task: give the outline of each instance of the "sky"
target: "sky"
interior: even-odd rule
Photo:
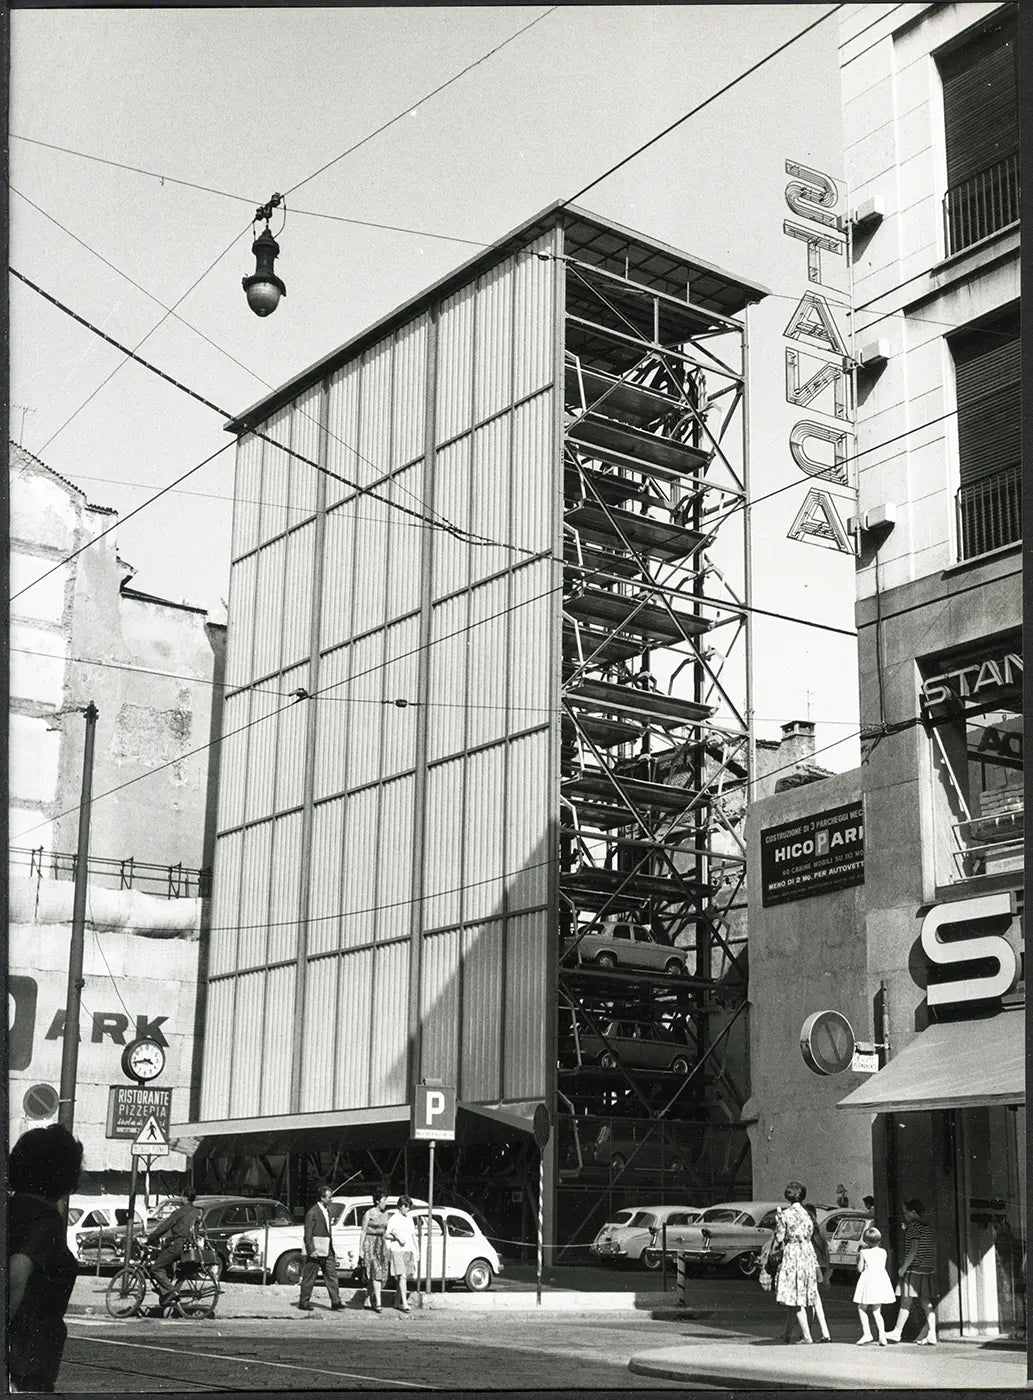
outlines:
[[[754,507],[754,605],[831,628],[853,628],[853,557],[785,538],[811,484],[790,459],[787,434],[799,413],[785,403],[783,332],[806,285],[806,249],[783,233],[787,159],[842,179],[836,18],[833,5],[668,5],[335,8],[13,9],[10,15],[10,266],[226,413],[222,416],[123,356],[16,279],[11,279],[11,437],[102,505],[125,515],[215,452],[215,459],[117,529],[120,555],[136,568],[135,588],[222,614],[228,593],[234,444],[223,423],[550,203],[571,196],[824,13],[831,17],[579,199],[581,206],[772,290],[751,319],[753,495],[785,489]],[[758,616],[753,629],[757,736],[777,739],[781,723],[814,720],[820,763],[838,772],[858,762],[856,652],[852,637]],[[248,310],[239,279],[255,267],[250,252],[254,207],[289,190],[277,269],[289,292],[273,316],[260,320]]]

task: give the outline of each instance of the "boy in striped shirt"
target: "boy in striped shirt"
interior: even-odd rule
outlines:
[[[886,1334],[889,1342],[900,1342],[913,1302],[918,1300],[925,1314],[926,1330],[915,1340],[918,1345],[937,1345],[934,1281],[936,1268],[936,1241],[933,1226],[924,1219],[925,1209],[923,1202],[917,1198],[911,1198],[904,1202],[903,1212],[905,1221],[904,1254],[899,1273],[899,1311],[894,1330]]]

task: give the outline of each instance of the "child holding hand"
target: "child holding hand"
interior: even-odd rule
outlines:
[[[857,1261],[859,1277],[852,1299],[857,1306],[862,1331],[862,1335],[856,1344],[862,1346],[877,1340],[880,1347],[888,1344],[881,1310],[882,1305],[894,1302],[896,1296],[887,1269],[887,1251],[881,1245],[881,1232],[874,1226],[868,1226],[863,1233]],[[876,1337],[872,1335],[870,1320],[875,1320]]]

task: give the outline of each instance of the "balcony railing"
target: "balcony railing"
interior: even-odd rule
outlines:
[[[962,880],[1024,869],[1024,814],[1021,790],[1014,793],[1015,806],[954,824],[956,847],[954,854],[958,880]]]
[[[958,253],[1019,219],[1020,189],[1018,153],[1014,152],[1000,161],[948,190],[944,198],[944,214],[947,256]]]
[[[108,858],[91,855],[88,859],[88,874],[95,883],[108,888],[135,889],[169,899],[209,897],[211,892],[211,871],[207,868],[199,869],[185,868],[182,864],[168,865],[138,861],[133,858]],[[13,848],[9,849],[9,866],[12,873],[25,874],[30,878],[74,881],[78,858],[76,854],[52,852],[42,848]]]
[[[962,486],[957,493],[959,556],[963,561],[1019,541],[1022,537],[1021,514],[1021,466],[1015,465],[993,475]]]

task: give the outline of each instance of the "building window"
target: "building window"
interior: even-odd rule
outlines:
[[[958,559],[966,560],[1021,540],[1021,419],[1019,314],[1016,306],[951,338],[949,344],[954,359],[959,463],[959,487],[957,495]]]
[[[1014,10],[1009,9],[989,27],[939,57],[943,93],[947,180],[944,211],[947,256],[955,254],[1019,220],[1017,25]]]
[[[1021,884],[1024,821],[1023,776],[1022,651],[1018,632],[984,642],[978,647],[921,661],[923,715],[931,740],[935,781],[933,799],[936,881],[938,887],[1013,872]]]

